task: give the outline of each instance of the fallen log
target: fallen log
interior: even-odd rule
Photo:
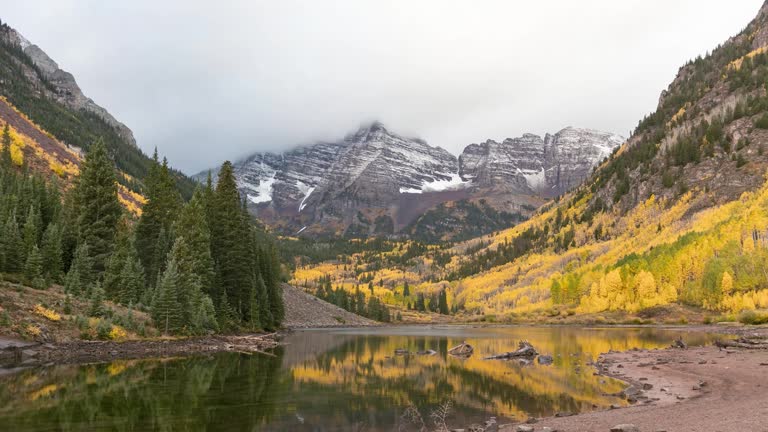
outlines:
[[[484,358],[485,360],[498,359],[527,358],[533,358],[538,354],[536,350],[533,345],[526,341],[519,341],[517,350],[505,353],[489,356]]]
[[[741,342],[737,340],[718,340],[714,342],[716,346],[722,349],[725,348],[731,348],[754,349],[764,349],[768,350],[768,343],[749,343]]]
[[[448,350],[448,354],[457,357],[462,357],[467,358],[471,356],[474,352],[474,348],[469,344],[468,345],[465,341],[460,344]]]

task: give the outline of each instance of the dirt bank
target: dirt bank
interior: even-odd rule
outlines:
[[[628,398],[634,404],[628,407],[588,413],[567,417],[540,419],[537,423],[528,425],[535,431],[553,431],[572,432],[596,431],[607,432],[619,424],[632,424],[637,426],[639,431],[698,432],[708,431],[731,432],[753,432],[768,431],[768,350],[721,349],[712,346],[691,349],[641,350],[604,354],[596,366],[601,374],[621,379],[629,383]],[[768,328],[752,329],[742,328],[737,332],[768,335]],[[517,431],[518,426],[506,426],[500,430],[504,432]]]

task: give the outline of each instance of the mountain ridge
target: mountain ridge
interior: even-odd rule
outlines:
[[[588,129],[568,127],[543,137],[529,133],[523,136],[536,141],[538,155],[532,163],[541,169],[542,187],[531,187],[525,174],[508,153],[487,150],[481,156],[473,158],[471,170],[466,165],[472,149],[482,148],[482,144],[469,144],[458,157],[438,145],[430,145],[426,140],[403,136],[391,131],[381,122],[375,121],[363,125],[340,140],[299,146],[281,153],[267,152],[253,154],[235,163],[235,170],[241,190],[248,196],[251,208],[257,215],[286,233],[342,234],[369,235],[380,233],[375,227],[385,218],[393,228],[384,233],[393,234],[404,228],[430,208],[444,202],[466,199],[475,200],[482,198],[504,212],[530,212],[529,208],[538,206],[545,200],[568,190],[589,173],[594,166],[622,142],[623,138],[615,134]],[[508,177],[494,178],[483,174],[498,170],[499,164],[513,171]],[[523,145],[522,138],[503,140],[503,145],[514,150]],[[519,159],[534,157],[522,148]],[[207,172],[195,175],[199,181],[206,177]],[[567,172],[568,176],[561,176],[561,171]]]

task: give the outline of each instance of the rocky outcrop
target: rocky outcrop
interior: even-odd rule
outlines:
[[[615,134],[586,129],[568,127],[552,135],[547,133],[544,138],[533,134],[526,134],[517,138],[509,138],[500,143],[490,140],[480,144],[473,144],[467,147],[459,158],[461,178],[471,179],[474,187],[507,192],[552,197],[562,194],[579,184],[591,174],[593,168],[624,142],[624,138]]]
[[[74,110],[83,110],[93,113],[115,129],[126,142],[136,147],[136,141],[131,130],[125,125],[116,119],[104,108],[100,106],[82,92],[72,74],[59,68],[58,64],[52,59],[38,46],[30,42],[14,29],[3,32],[3,37],[9,42],[18,46],[32,61],[42,74],[49,85],[45,87],[51,97],[60,103]]]

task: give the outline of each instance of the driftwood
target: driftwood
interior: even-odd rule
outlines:
[[[753,339],[741,337],[734,340],[719,340],[715,341],[715,345],[721,349],[726,348],[756,349],[761,349],[768,350],[768,340],[764,339]]]
[[[469,344],[468,345],[465,341],[460,344],[448,350],[448,354],[458,357],[467,358],[471,356],[474,352],[474,348]]]
[[[276,332],[271,334],[261,335],[224,336],[219,336],[215,339],[221,340],[223,346],[219,346],[220,350],[230,351],[245,354],[261,354],[269,356],[276,357],[275,354],[265,351],[265,349],[272,349],[279,346],[279,342],[275,339]]]
[[[496,355],[490,356],[484,358],[485,360],[496,359],[502,359],[525,358],[533,358],[538,354],[535,348],[529,342],[525,341],[519,341],[517,350],[509,352]]]
[[[687,349],[687,344],[683,341],[682,336],[679,337],[673,342],[672,347],[674,348]]]

